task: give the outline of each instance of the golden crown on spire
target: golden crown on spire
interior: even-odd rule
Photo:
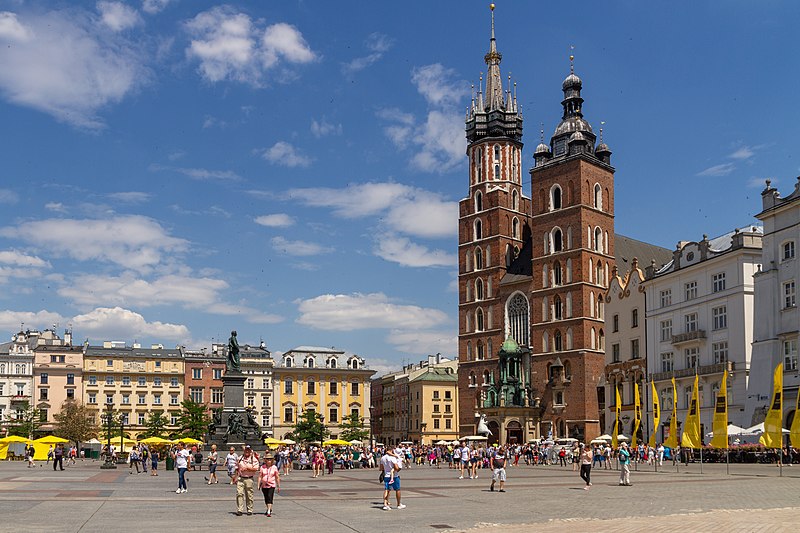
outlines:
[[[493,3],[491,3],[489,7],[491,8],[489,9],[493,11],[495,8],[495,4]]]

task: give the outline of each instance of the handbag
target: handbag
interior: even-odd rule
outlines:
[[[379,482],[383,483],[385,480],[385,474],[382,470],[379,475]]]

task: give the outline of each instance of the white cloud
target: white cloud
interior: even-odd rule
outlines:
[[[22,42],[29,40],[32,36],[32,32],[18,21],[17,15],[15,13],[7,12],[0,12],[0,39],[3,39],[11,41]]]
[[[296,221],[290,216],[279,212],[278,214],[274,214],[258,216],[254,220],[257,224],[268,227],[288,227],[293,225]]]
[[[280,253],[288,255],[305,257],[330,253],[333,249],[316,244],[302,241],[289,241],[282,237],[279,236],[272,238],[271,243],[274,250]]]
[[[97,3],[97,8],[101,15],[101,19],[104,24],[112,30],[118,32],[131,28],[142,22],[141,18],[136,10],[120,2],[102,0]]]
[[[96,338],[109,339],[125,339],[147,337],[172,340],[179,342],[188,341],[190,337],[188,328],[184,325],[165,323],[159,321],[147,322],[143,316],[137,312],[119,307],[99,307],[90,312],[72,317],[73,328],[83,334],[92,335]]]
[[[697,174],[699,176],[724,176],[729,174],[733,172],[736,168],[734,163],[724,163],[722,164],[716,165],[709,167],[702,171]]]
[[[202,168],[197,168],[175,167],[153,164],[148,168],[152,171],[170,171],[177,172],[196,180],[203,181],[224,181],[239,182],[242,178],[238,174],[230,170],[214,170]]]
[[[320,121],[312,120],[311,131],[314,136],[318,138],[329,135],[342,135],[342,124],[332,124],[328,122],[324,118]]]
[[[316,57],[298,30],[292,26],[284,23],[277,23],[263,29],[257,27],[248,15],[236,11],[231,6],[218,6],[199,14],[184,25],[192,40],[186,51],[188,57],[198,59],[200,63],[199,71],[206,80],[213,82],[228,80],[246,83],[256,86],[262,86],[268,70],[278,65],[283,60],[288,63],[301,64],[313,61]]]
[[[443,250],[431,250],[427,247],[411,242],[408,238],[383,235],[376,239],[376,247],[375,254],[385,260],[397,263],[403,266],[416,267],[456,267],[458,262],[456,256]]]
[[[262,157],[266,160],[274,164],[291,168],[296,167],[308,167],[311,163],[311,159],[301,153],[292,145],[284,141],[280,141],[269,148],[262,151]]]
[[[366,44],[367,50],[371,52],[368,55],[356,58],[347,63],[343,64],[342,69],[345,73],[354,73],[362,70],[370,66],[380,60],[383,56],[393,45],[393,40],[381,33],[376,32],[369,35]]]
[[[5,99],[15,104],[35,109],[49,114],[58,120],[81,128],[98,129],[104,124],[97,114],[102,108],[120,101],[147,81],[150,74],[143,62],[143,54],[134,45],[119,34],[101,30],[95,16],[82,10],[35,12],[21,16],[7,12],[0,13],[0,44],[4,52],[0,55],[0,89]]]
[[[745,160],[750,158],[755,155],[755,148],[747,146],[742,146],[729,155],[730,158],[738,160]]]
[[[287,192],[288,197],[312,206],[333,208],[335,215],[345,218],[357,218],[381,214],[384,222],[393,230],[419,237],[434,238],[455,236],[457,231],[457,203],[445,200],[439,194],[397,183],[375,183],[353,184],[343,189],[319,188],[293,189]]]
[[[0,228],[0,235],[25,241],[30,245],[40,247],[50,254],[65,255],[81,261],[104,261],[132,269],[143,270],[156,266],[164,260],[165,254],[184,252],[188,245],[187,241],[170,236],[160,224],[151,218],[137,215],[115,217],[104,219],[52,219],[24,222],[14,227]]]
[[[120,192],[107,194],[109,198],[115,200],[126,203],[142,203],[146,202],[150,199],[152,195],[150,193],[134,191],[129,191],[125,192]]]
[[[413,167],[423,171],[440,173],[448,171],[464,161],[465,141],[462,115],[455,107],[467,93],[465,83],[450,81],[456,72],[439,64],[432,64],[412,70],[412,82],[428,104],[429,109],[424,120],[417,122],[413,116],[396,109],[385,109],[378,112],[378,117],[390,123],[383,128],[386,135],[399,149],[413,149],[414,153],[410,162]]]
[[[7,189],[0,189],[0,204],[16,204],[19,200],[19,195],[15,192],[11,190]]]
[[[441,353],[447,355],[452,358],[458,353],[458,337],[455,331],[419,331],[414,329],[412,330],[392,330],[387,337],[386,341],[395,346],[396,349],[402,352],[424,355],[435,353]]]
[[[204,120],[203,125],[203,129],[207,129],[217,127],[221,129],[225,129],[229,124],[225,121],[209,115],[207,115]]]
[[[37,268],[43,268],[50,267],[50,263],[38,257],[25,254],[26,253],[13,250],[6,250],[4,251],[0,251],[0,264]]]
[[[17,332],[23,323],[25,328],[38,329],[42,329],[50,327],[54,324],[65,323],[65,319],[60,314],[43,310],[35,312],[4,310],[0,312],[0,329],[6,332]]]
[[[166,8],[170,4],[172,0],[143,0],[142,5],[142,10],[149,14],[156,14],[160,12]]]
[[[67,213],[68,211],[66,207],[63,203],[59,202],[47,202],[44,206],[47,210],[60,213]]]
[[[351,331],[365,329],[424,329],[434,327],[447,322],[447,314],[437,309],[428,309],[416,306],[392,303],[388,297],[382,293],[364,294],[357,293],[349,295],[338,295],[328,294],[305,300],[296,301],[301,315],[296,322],[316,329],[336,331]]]

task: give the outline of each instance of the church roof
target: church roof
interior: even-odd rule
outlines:
[[[619,272],[628,272],[632,267],[632,263],[634,258],[638,259],[639,266],[649,265],[651,260],[655,260],[657,266],[663,265],[672,260],[672,250],[667,249],[659,246],[647,243],[619,234],[615,234],[615,239],[614,244],[616,265]]]

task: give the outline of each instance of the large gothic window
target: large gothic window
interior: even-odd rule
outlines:
[[[475,220],[474,229],[474,239],[477,240],[482,239],[482,223],[480,219]]]
[[[553,247],[552,245],[553,252],[558,252],[562,251],[563,247],[563,239],[561,230],[559,228],[555,228],[552,233]]]
[[[603,252],[603,244],[602,233],[601,229],[597,226],[594,233],[594,250],[598,252]]]
[[[482,309],[479,308],[476,312],[476,331],[483,331],[484,329],[484,315]]]
[[[519,222],[517,218],[515,217],[512,221],[512,234],[513,238],[518,239],[520,238],[519,231]]]
[[[594,206],[596,209],[603,210],[603,199],[602,190],[599,184],[595,184],[594,189]]]
[[[475,294],[476,300],[483,300],[484,298],[484,287],[482,279],[478,278],[475,282]]]
[[[554,298],[553,310],[554,314],[554,320],[561,320],[563,317],[563,309],[562,302],[559,296],[557,294]]]
[[[519,195],[516,189],[512,192],[512,209],[515,211],[519,211]]]
[[[560,263],[557,260],[553,265],[553,281],[555,286],[562,285],[562,272]]]
[[[554,334],[554,341],[553,339],[554,346],[554,350],[557,351],[562,351],[563,346],[562,345],[562,336],[560,331],[556,330]]]
[[[550,206],[550,210],[558,210],[562,208],[562,191],[559,185],[555,184],[551,189]]]
[[[508,334],[521,346],[527,346],[529,343],[528,330],[529,332],[529,307],[528,302],[523,294],[517,293],[512,296],[507,305],[506,318]]]
[[[483,264],[482,249],[480,248],[476,248],[475,251],[475,269],[478,270],[483,269]]]
[[[482,195],[482,194],[479,190],[475,195],[475,208],[476,212],[479,212],[483,210]]]

